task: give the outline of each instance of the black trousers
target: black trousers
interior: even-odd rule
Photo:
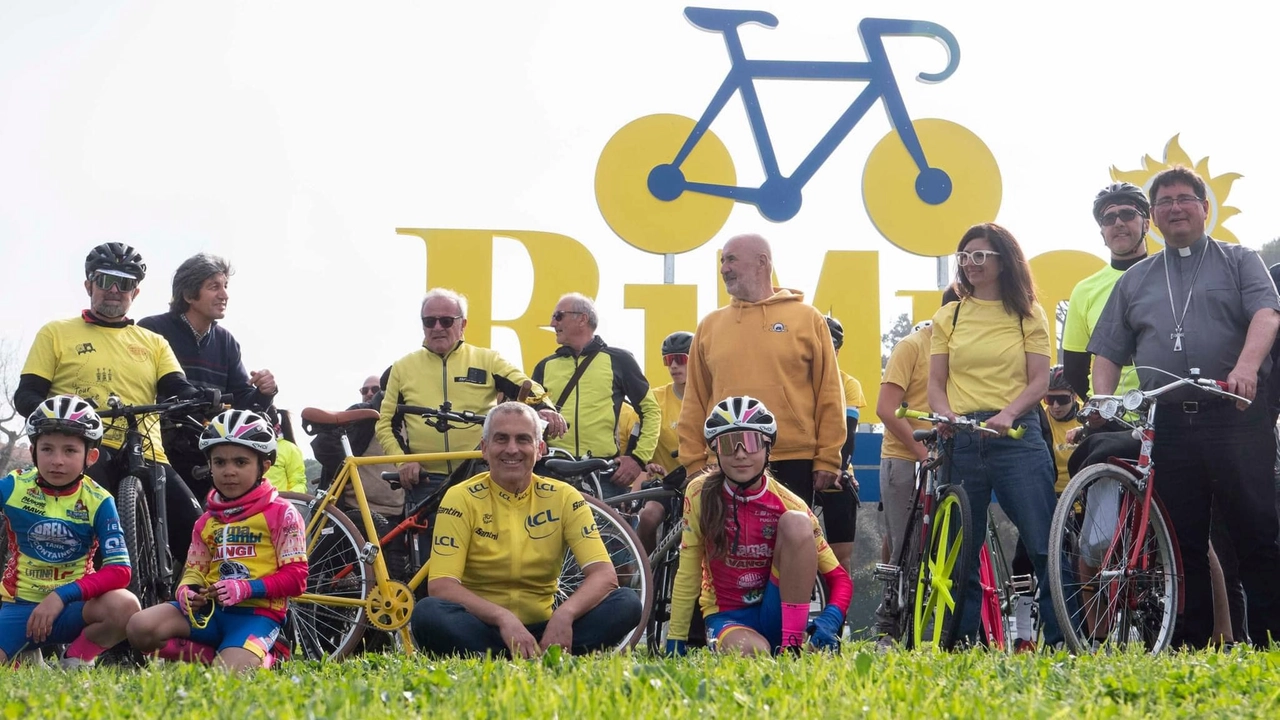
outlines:
[[[1246,595],[1249,638],[1262,646],[1280,637],[1280,520],[1277,516],[1273,463],[1276,453],[1276,439],[1263,403],[1257,403],[1242,413],[1230,405],[1220,405],[1198,413],[1184,413],[1176,406],[1157,410],[1154,452],[1156,490],[1167,510],[1179,543],[1185,583],[1184,608],[1175,631],[1174,642],[1178,646],[1205,647],[1213,630],[1213,607],[1208,566],[1208,550],[1212,513],[1218,513],[1235,553],[1239,576]]]
[[[846,479],[843,489],[839,491],[814,492],[812,476],[813,462],[809,460],[774,460],[769,463],[769,470],[775,478],[812,508],[817,505],[823,509],[823,520],[826,531],[826,538],[829,543],[853,543],[856,537],[857,507],[856,495]]]

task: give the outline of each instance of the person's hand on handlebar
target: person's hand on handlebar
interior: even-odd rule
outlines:
[[[946,423],[940,423],[936,426],[939,436],[944,439],[951,438],[955,432],[955,428],[954,424],[958,416],[948,408],[943,411],[934,411],[934,415],[947,419]]]
[[[415,462],[406,462],[399,469],[400,479],[403,487],[408,488],[412,488],[418,484],[421,467],[419,463]]]
[[[1013,428],[1013,424],[1018,419],[1006,408],[996,415],[985,421],[986,427],[996,431],[1005,436]]]
[[[1227,385],[1226,391],[1245,398],[1251,401],[1256,397],[1258,368],[1250,366],[1244,363],[1238,363],[1229,373],[1226,381]],[[1249,402],[1237,400],[1235,404],[1237,409],[1242,411],[1251,406]]]
[[[547,422],[547,428],[546,435],[548,439],[554,439],[563,436],[567,431],[567,423],[559,412],[549,408],[537,411],[540,417]]]

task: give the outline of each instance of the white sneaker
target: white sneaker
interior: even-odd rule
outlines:
[[[94,661],[86,661],[80,658],[64,657],[59,662],[59,666],[62,670],[73,671],[78,671],[94,667]]]
[[[43,651],[37,648],[20,652],[13,661],[13,663],[24,666],[49,668],[49,664],[44,660]]]

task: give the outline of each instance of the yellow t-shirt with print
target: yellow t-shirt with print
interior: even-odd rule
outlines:
[[[114,392],[127,405],[155,404],[158,379],[170,374],[183,372],[168,342],[162,336],[133,324],[118,328],[95,325],[78,317],[48,323],[38,331],[21,374],[33,374],[51,382],[49,394],[75,394],[92,401],[101,409],[106,409],[108,396]],[[163,451],[159,419],[153,415],[140,418],[140,426],[150,441],[150,458],[163,463],[169,462]],[[127,425],[123,418],[107,419],[103,444],[111,448],[120,448]]]
[[[663,466],[668,474],[681,465],[673,455],[679,447],[678,427],[682,406],[682,398],[676,395],[673,382],[651,390],[661,410],[661,424],[657,447],[652,461]]]
[[[1072,454],[1079,445],[1066,443],[1066,435],[1069,430],[1080,427],[1080,422],[1073,416],[1070,420],[1060,421],[1050,416],[1046,405],[1046,417],[1048,418],[1053,441],[1052,449],[1057,473],[1055,481],[1055,493],[1061,494],[1069,481],[1068,462]]]
[[[946,391],[952,412],[961,415],[982,411],[1001,411],[1027,388],[1026,353],[1051,356],[1047,318],[1039,302],[1032,305],[1030,318],[1021,318],[1006,311],[1001,301],[990,301],[969,297],[957,302],[948,303],[937,312],[932,322],[931,355],[949,355],[949,367]]]
[[[846,409],[859,409],[865,407],[867,403],[863,392],[861,384],[857,379],[842,370],[840,373],[845,395],[845,399]]]
[[[932,330],[927,327],[900,340],[891,351],[882,379],[882,383],[890,383],[904,389],[903,399],[911,410],[929,411],[927,391]],[[882,458],[893,458],[915,462],[917,457],[912,448],[906,447],[893,433],[885,431],[881,454]],[[913,429],[927,429],[930,425],[924,421],[907,419]]]
[[[592,510],[579,491],[565,483],[535,475],[529,487],[519,495],[510,494],[492,481],[489,473],[483,473],[447,490],[437,514],[428,579],[452,578],[477,595],[511,611],[525,625],[549,620],[566,550],[571,550],[580,568],[598,562],[609,562],[609,556],[601,539]]]

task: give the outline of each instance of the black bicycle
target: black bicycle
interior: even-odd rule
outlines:
[[[155,415],[199,432],[203,425],[192,416],[222,409],[222,396],[217,390],[207,390],[201,397],[187,400],[174,400],[155,404],[127,406],[115,395],[108,397],[107,408],[96,411],[102,419],[123,418],[127,426],[121,447],[113,452],[113,461],[120,472],[120,479],[113,492],[132,567],[132,577],[128,589],[136,595],[144,608],[170,600],[179,572],[169,548],[168,509],[165,492],[168,479],[165,472],[150,458],[150,437],[140,429],[142,416]]]

